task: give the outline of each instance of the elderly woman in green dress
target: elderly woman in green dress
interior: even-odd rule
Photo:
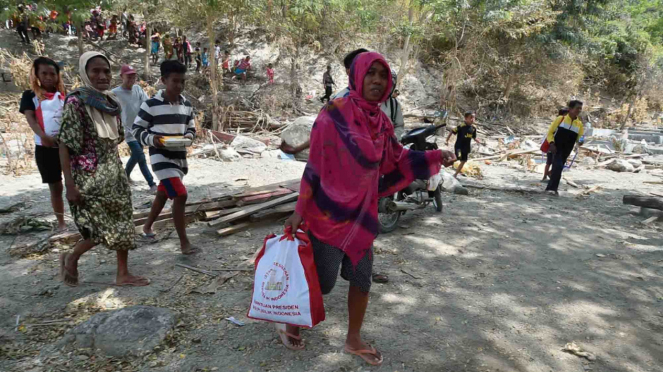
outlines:
[[[117,253],[117,269],[116,284],[120,286],[144,286],[150,284],[148,279],[130,274],[128,270],[128,251],[135,248],[130,187],[117,150],[117,145],[123,141],[123,135],[119,103],[110,91],[111,75],[110,61],[103,55],[96,52],[86,52],[79,59],[79,71],[83,86],[70,94],[65,101],[61,126],[58,138],[60,157],[66,185],[66,196],[77,227],[83,239],[79,241],[72,252],[62,254],[60,258],[60,272],[64,283],[69,286],[78,286],[78,260],[87,251],[100,244]]]

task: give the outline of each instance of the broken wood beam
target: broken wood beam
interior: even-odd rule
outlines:
[[[663,198],[643,196],[639,195],[623,195],[623,204],[633,205],[648,208],[663,210]]]
[[[215,221],[213,225],[215,226],[223,223],[227,223],[241,219],[252,215],[258,212],[278,205],[297,200],[299,193],[295,192],[267,202],[259,204],[254,205],[243,209],[239,211],[223,217]]]

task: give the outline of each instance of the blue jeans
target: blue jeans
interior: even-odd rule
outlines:
[[[549,181],[547,186],[546,191],[558,191],[558,187],[562,177],[562,173],[567,159],[570,154],[562,154],[558,151],[554,156],[552,162],[552,168]]]
[[[143,151],[143,147],[136,141],[131,141],[127,143],[131,151],[131,156],[126,165],[125,171],[128,177],[129,177],[135,166],[137,162],[141,171],[145,179],[148,183],[150,187],[156,184],[151,173],[146,162],[146,159]]]

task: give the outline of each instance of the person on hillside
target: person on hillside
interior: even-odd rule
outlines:
[[[191,45],[186,36],[182,36],[182,46],[184,57],[184,62],[187,68],[188,69],[189,69],[192,61],[192,56],[193,50]]]
[[[202,60],[201,43],[197,41],[196,46],[194,52],[195,56],[196,68],[196,73],[200,73],[201,66],[202,64]]]
[[[456,140],[454,148],[454,152],[456,156],[460,161],[460,163],[454,175],[454,179],[460,174],[464,166],[468,160],[469,153],[471,152],[471,143],[473,138],[477,144],[481,143],[477,138],[477,131],[474,125],[476,117],[474,112],[470,111],[464,112],[464,123],[451,130],[446,140],[446,145],[448,145],[449,140],[452,135],[456,134]]]
[[[151,37],[151,53],[152,63],[156,65],[158,61],[158,55],[160,47],[160,35],[158,32],[154,31]]]
[[[273,64],[271,63],[269,63],[267,67],[266,72],[269,84],[273,84],[274,82],[274,73]]]
[[[226,50],[224,53],[222,60],[222,66],[223,74],[230,73],[232,72],[230,68],[230,53]]]
[[[180,63],[184,63],[182,38],[178,37],[177,37],[173,46],[174,49],[177,57],[177,59]]]
[[[151,238],[155,236],[152,227],[168,199],[172,200],[172,213],[175,226],[180,240],[181,250],[184,255],[198,254],[201,250],[191,245],[186,232],[185,207],[188,194],[182,180],[188,171],[186,156],[187,152],[185,146],[164,148],[164,136],[181,136],[193,140],[196,133],[193,106],[181,94],[184,88],[187,70],[185,66],[177,61],[165,61],[160,65],[161,75],[161,82],[166,86],[165,90],[161,90],[152,98],[142,104],[133,126],[133,135],[139,140],[142,145],[149,146],[149,151],[152,168],[160,182],[149,216],[143,227],[143,236]]]
[[[221,49],[220,42],[218,39],[216,40],[215,41],[214,51],[215,63],[218,65],[220,61],[221,53]]]
[[[207,72],[207,70],[209,66],[209,62],[208,58],[209,56],[208,52],[208,48],[204,48],[201,57],[203,68],[203,72]]]
[[[550,169],[552,165],[554,154],[550,151],[550,147],[546,152],[546,163],[544,171],[544,174],[541,182],[545,182],[548,178],[550,175]],[[568,108],[563,108],[558,110],[558,117],[560,116],[564,116],[568,114]],[[545,142],[547,138],[547,133],[545,138],[544,136],[544,142]]]
[[[118,20],[117,15],[113,15],[110,21],[110,23],[107,40],[111,40],[110,39],[114,40],[117,38],[118,26]]]
[[[137,33],[138,35],[137,25],[132,14],[129,14],[127,27],[128,31],[127,30],[128,36],[128,43],[131,44],[135,44],[137,41]]]
[[[349,281],[348,304],[349,316],[348,329],[344,348],[345,352],[358,356],[371,365],[381,365],[384,357],[377,349],[362,340],[361,330],[369,299],[373,261],[372,243],[378,233],[378,197],[389,195],[405,187],[415,179],[425,179],[439,172],[442,164],[448,165],[455,159],[452,153],[439,150],[416,152],[403,148],[396,139],[389,119],[378,106],[389,97],[392,82],[390,68],[384,57],[377,53],[361,53],[353,62],[350,73],[350,95],[331,101],[320,112],[311,133],[311,153],[301,181],[301,194],[294,213],[285,223],[295,232],[303,221],[307,224],[322,294],[329,294],[335,285],[340,268],[342,278]],[[282,343],[290,349],[302,350],[305,346],[295,325],[276,325]],[[381,175],[390,175],[381,180]]]
[[[124,128],[124,134],[125,140],[131,151],[131,155],[126,165],[125,170],[130,183],[132,183],[131,174],[136,164],[138,164],[141,172],[148,184],[151,193],[156,193],[157,187],[147,164],[143,147],[132,134],[133,124],[143,102],[146,102],[149,98],[140,86],[136,82],[136,70],[132,67],[128,65],[122,65],[120,73],[122,84],[112,90],[121,106],[122,110],[121,118]]]
[[[128,17],[127,8],[125,7],[122,12],[121,15],[121,22],[123,30],[122,35],[124,38],[128,37],[128,22],[129,18]]]
[[[576,100],[571,100],[568,105],[568,114],[559,116],[550,125],[547,136],[547,140],[549,144],[549,150],[553,155],[552,170],[550,174],[550,180],[547,185],[546,192],[551,195],[558,196],[558,188],[566,161],[577,143],[582,144],[581,139],[584,133],[584,126],[579,117],[583,107],[583,102]]]
[[[18,20],[16,26],[17,32],[21,38],[21,41],[26,44],[30,44],[30,39],[28,34],[29,18],[28,14],[25,11],[23,5],[18,5]]]
[[[27,122],[34,133],[35,149],[35,160],[43,183],[48,184],[50,193],[51,204],[57,220],[59,231],[65,230],[63,191],[62,176],[57,139],[61,122],[65,96],[65,89],[58,64],[54,61],[45,57],[40,57],[34,60],[30,75],[30,81],[31,89],[24,92],[20,101],[19,112],[25,115]]]
[[[326,70],[323,75],[323,84],[325,91],[325,95],[319,99],[323,103],[325,103],[325,99],[328,103],[332,94],[333,87],[335,83],[331,75],[331,65],[328,65]]]
[[[172,39],[170,34],[166,34],[163,39],[163,45],[165,56],[165,60],[171,60],[173,55],[173,44]]]
[[[60,272],[63,282],[68,286],[77,286],[79,282],[78,263],[80,257],[95,246],[101,244],[117,253],[117,272],[115,284],[119,286],[144,286],[150,283],[148,279],[130,274],[128,268],[128,251],[135,248],[133,213],[130,187],[116,147],[123,139],[120,104],[109,90],[112,77],[110,61],[101,53],[88,51],[81,55],[79,61],[79,71],[83,86],[74,91],[66,98],[60,131],[58,137],[60,161],[65,180],[66,194],[75,223],[82,237],[71,253],[63,253],[60,257]]]
[[[243,59],[242,59],[235,70],[235,73],[236,77],[240,77],[243,79],[242,80],[246,81],[247,77],[247,73],[250,69],[251,67],[250,56],[247,56]]]

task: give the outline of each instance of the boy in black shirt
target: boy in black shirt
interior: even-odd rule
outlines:
[[[468,159],[468,156],[471,151],[471,142],[473,138],[477,143],[481,143],[476,138],[477,133],[476,128],[474,125],[475,120],[475,116],[474,112],[469,111],[464,114],[464,123],[453,129],[445,141],[447,145],[452,134],[456,134],[457,136],[455,144],[454,151],[460,163],[454,176],[456,178],[461,171]]]

